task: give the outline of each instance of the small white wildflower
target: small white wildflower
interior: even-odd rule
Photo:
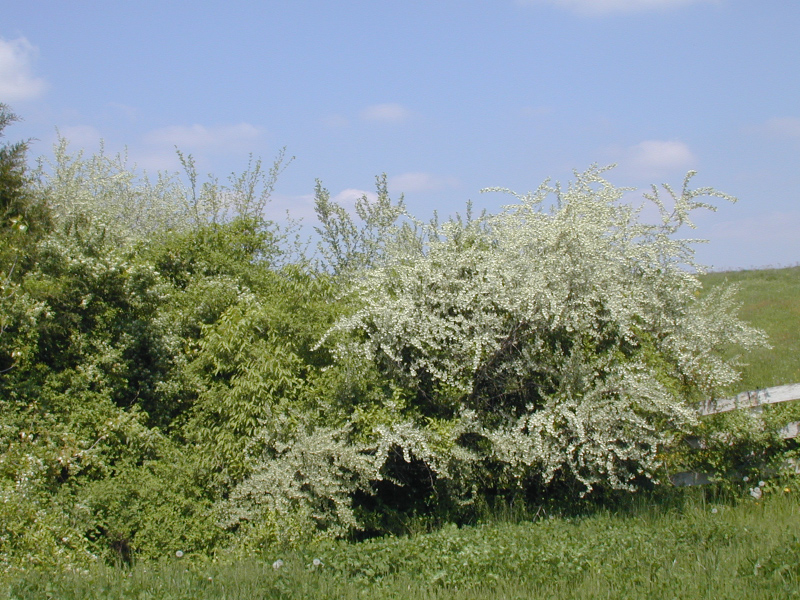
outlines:
[[[743,478],[743,482],[748,482],[750,478],[748,477],[750,476],[744,476]]]
[[[716,514],[718,513],[718,509],[715,507],[716,508],[712,508],[711,512],[712,514]]]
[[[766,482],[762,480],[763,481],[759,481],[758,486],[760,487],[764,487],[766,484]]]
[[[178,558],[182,558],[184,555],[183,551],[179,550],[175,552],[175,556]]]
[[[757,500],[761,499],[762,495],[762,491],[760,487],[750,488],[750,495],[756,500]]]
[[[283,567],[284,566],[284,562],[280,559],[277,559],[272,565],[273,569],[277,570]]]
[[[313,566],[315,567],[319,567],[324,566],[324,563],[318,558],[314,558],[312,562]]]

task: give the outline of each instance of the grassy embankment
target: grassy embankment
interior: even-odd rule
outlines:
[[[761,502],[750,497],[745,486],[719,495],[710,489],[667,490],[655,495],[641,495],[631,504],[612,513],[599,511],[575,519],[540,513],[533,519],[492,519],[474,527],[446,527],[436,532],[357,543],[340,542],[299,552],[266,551],[261,557],[175,557],[122,569],[98,566],[85,573],[60,574],[28,572],[1,583],[0,594],[17,599],[139,598],[178,599],[337,598],[702,598],[707,597],[755,599],[800,597],[800,481],[786,480],[766,484]],[[708,274],[703,281],[714,286],[726,280],[739,283],[743,318],[768,332],[773,348],[751,353],[741,382],[733,392],[800,381],[800,267],[787,269]],[[286,564],[276,571],[271,564],[280,557]],[[319,558],[325,565],[315,567],[312,559]]]
[[[743,359],[747,364],[743,370],[742,380],[730,391],[735,392],[800,382],[800,266],[788,268],[712,273],[703,276],[704,285],[710,287],[728,282],[736,284],[739,288],[737,296],[742,303],[740,315],[744,320],[765,331],[768,335],[772,348],[752,351]]]

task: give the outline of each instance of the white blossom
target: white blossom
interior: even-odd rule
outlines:
[[[642,223],[639,210],[621,202],[625,189],[616,188],[602,178],[603,169],[592,168],[565,188],[544,184],[533,194],[519,195],[497,215],[417,226],[416,234],[386,245],[386,256],[352,285],[359,309],[339,321],[327,334],[336,337],[338,356],[369,360],[401,385],[420,392],[489,443],[482,457],[506,465],[509,481],[520,480],[528,473],[538,473],[546,483],[561,471],[572,475],[589,490],[600,481],[617,488],[630,488],[635,477],[652,476],[660,466],[659,450],[697,421],[692,403],[736,380],[736,364],[723,359],[719,349],[727,343],[749,348],[764,343],[764,335],[737,319],[733,291],[720,288],[702,297],[691,240],[677,238],[680,228],[693,226],[689,215],[696,209],[713,207],[697,199],[704,195],[732,199],[709,188],[691,190],[689,173],[679,194],[667,185],[668,203],[655,187],[647,196],[660,211],[660,223]],[[452,451],[433,450],[426,440],[425,426],[409,421],[379,430],[380,445],[401,435],[405,461],[412,453],[440,477],[447,477],[455,459]]]

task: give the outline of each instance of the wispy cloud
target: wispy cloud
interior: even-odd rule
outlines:
[[[377,200],[377,195],[375,192],[352,188],[348,188],[341,191],[332,198],[332,200],[346,208],[351,209],[355,207],[356,201],[365,196],[371,201]]]
[[[685,143],[677,141],[647,140],[628,148],[622,152],[618,162],[623,170],[640,177],[646,178],[659,177],[674,174],[678,171],[691,169],[696,166],[697,159],[691,150]]]
[[[411,116],[411,112],[402,105],[395,103],[387,103],[368,106],[361,113],[362,119],[369,121],[391,123],[400,122],[406,120]]]
[[[286,222],[287,213],[293,220],[301,220],[305,222],[314,222],[316,219],[316,214],[314,208],[315,202],[315,198],[313,194],[301,195],[295,195],[273,194],[265,209],[265,217],[276,222],[282,223]]]
[[[259,143],[265,134],[264,130],[251,124],[243,122],[238,124],[209,126],[198,124],[188,126],[180,125],[169,126],[147,132],[142,136],[140,144],[135,144],[132,155],[138,165],[149,171],[181,171],[181,165],[174,148],[188,154],[192,154],[201,170],[208,168],[213,164],[212,157],[218,157],[222,155],[257,153]]]
[[[148,149],[136,148],[130,152],[131,160],[137,167],[150,173],[160,172],[177,173],[182,173],[182,166],[174,148],[169,149],[165,148],[158,149],[146,148]],[[207,165],[207,161],[201,162],[201,166],[205,169]]]
[[[135,107],[124,104],[113,102],[108,103],[108,105],[116,114],[121,115],[127,120],[131,122],[135,121],[138,117],[140,111]]]
[[[720,0],[517,0],[519,4],[527,5],[544,4],[549,4],[566,9],[583,16],[596,16],[617,13],[626,13],[677,8],[685,5]]]
[[[47,87],[44,79],[34,76],[32,72],[32,63],[38,53],[38,49],[34,46],[23,36],[14,40],[8,41],[0,38],[0,99],[7,102],[11,102],[34,99],[42,94]]]
[[[407,193],[431,191],[451,187],[457,187],[459,183],[458,179],[451,177],[434,175],[429,173],[419,172],[410,172],[391,177],[388,182],[390,188],[398,193]]]
[[[248,123],[241,123],[234,125],[212,126],[206,126],[198,124],[187,126],[173,125],[146,133],[143,140],[147,143],[172,147],[177,146],[180,150],[194,151],[199,150],[219,152],[242,151],[250,151],[255,142],[264,134],[262,129]]]
[[[800,118],[794,117],[783,117],[779,118],[772,118],[761,124],[750,129],[752,131],[776,137],[800,137]]]
[[[100,132],[96,127],[89,125],[75,125],[63,127],[58,129],[58,136],[68,141],[72,149],[83,149],[86,153],[95,152],[99,149],[102,136]]]

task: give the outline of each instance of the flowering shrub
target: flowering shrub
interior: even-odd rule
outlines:
[[[531,478],[546,484],[558,476],[576,480],[586,492],[598,484],[630,489],[637,478],[654,476],[661,463],[659,452],[696,421],[691,402],[736,380],[736,365],[720,357],[722,344],[737,344],[747,348],[763,343],[763,335],[738,319],[730,291],[700,298],[691,241],[676,238],[680,227],[691,226],[690,212],[711,206],[697,199],[703,196],[730,197],[710,189],[691,190],[689,173],[679,194],[667,185],[668,207],[655,187],[647,196],[660,210],[660,224],[643,223],[637,210],[621,202],[623,191],[604,180],[602,169],[591,168],[566,188],[544,184],[537,192],[523,196],[496,215],[419,226],[415,243],[389,245],[383,262],[361,275],[352,288],[360,308],[330,329],[329,336],[338,335],[337,354],[343,361],[352,356],[374,363],[385,377],[406,388],[414,398],[406,413],[424,430],[426,421],[443,418],[461,423],[464,434],[453,443],[469,451],[493,486],[512,488]],[[447,463],[448,456],[416,457],[427,462],[440,477],[447,477],[438,463]]]
[[[377,178],[377,200],[359,199],[353,217],[318,184],[319,256],[298,256],[292,229],[264,220],[263,211],[284,161],[282,152],[269,172],[256,162],[223,185],[214,179],[199,185],[193,159],[181,155],[190,186],[166,174],[150,182],[127,167],[124,157],[72,155],[62,139],[52,160],[29,179],[23,167],[25,145],[0,146],[0,505],[0,568],[45,563],[52,554],[60,565],[83,565],[97,557],[125,559],[209,552],[230,541],[244,551],[260,544],[345,536],[356,528],[374,532],[402,530],[408,523],[476,515],[498,496],[546,492],[563,483],[570,498],[598,487],[630,489],[657,475],[667,447],[695,422],[693,403],[736,379],[736,364],[719,353],[721,346],[751,347],[763,341],[760,334],[737,319],[729,290],[700,295],[690,242],[676,237],[704,195],[727,197],[713,190],[684,188],[648,195],[661,212],[660,222],[647,225],[597,167],[579,175],[567,188],[545,185],[494,214],[421,224],[388,196],[386,177]],[[0,104],[0,132],[10,117]]]

